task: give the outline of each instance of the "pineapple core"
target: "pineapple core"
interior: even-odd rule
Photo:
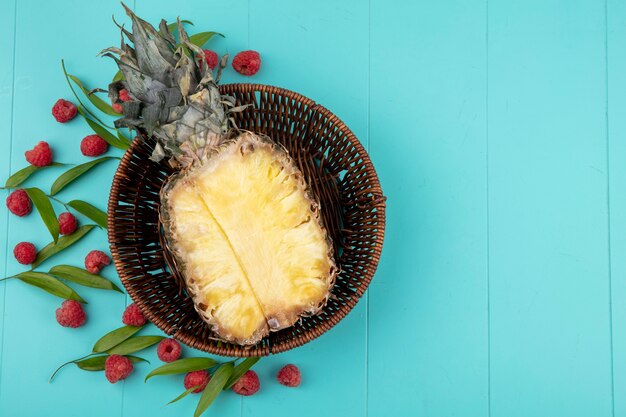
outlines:
[[[302,175],[283,149],[250,133],[245,133],[221,148],[200,165],[192,168],[168,187],[165,197],[168,221],[164,224],[171,245],[178,259],[197,310],[222,339],[242,344],[254,344],[269,333],[293,325],[301,315],[317,313],[326,300],[334,280],[335,268],[330,241],[320,221],[316,203],[309,196]]]

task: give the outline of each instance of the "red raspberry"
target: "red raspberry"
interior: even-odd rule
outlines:
[[[200,370],[187,373],[184,379],[184,385],[185,389],[189,389],[195,386],[200,387],[192,391],[194,393],[198,393],[202,392],[211,378],[209,373],[205,370]]]
[[[110,383],[115,383],[119,381],[127,378],[132,372],[134,367],[131,361],[127,357],[115,354],[108,356],[105,362],[105,375],[107,379]]]
[[[63,99],[59,99],[54,105],[52,109],[52,113],[54,117],[57,121],[61,123],[65,123],[69,121],[75,117],[77,113],[77,107],[71,102],[67,101]]]
[[[217,67],[219,59],[217,53],[211,50],[203,50],[206,61],[207,62],[210,69],[213,70]],[[203,61],[200,56],[199,58],[198,56],[199,67],[201,71],[203,68]]]
[[[108,149],[108,143],[98,135],[89,135],[83,138],[80,145],[80,148],[83,155],[92,157],[99,156],[106,152]]]
[[[299,370],[296,366],[292,364],[288,364],[279,370],[277,375],[277,379],[279,383],[285,386],[292,387],[296,387],[300,385],[301,381],[301,375]]]
[[[26,191],[22,189],[17,189],[9,194],[6,200],[6,204],[8,209],[14,214],[18,216],[22,217],[30,213],[32,209],[32,203]]]
[[[118,95],[119,99],[123,102],[131,101],[132,99],[130,95],[126,89],[121,89],[120,91],[119,89]]]
[[[169,338],[162,340],[158,345],[157,350],[157,354],[159,359],[165,362],[172,362],[180,358],[182,350],[180,344],[176,340]]]
[[[28,242],[22,242],[17,244],[14,248],[13,252],[16,259],[20,264],[27,265],[32,264],[35,260],[37,253],[36,247],[32,243]]]
[[[32,165],[37,167],[41,167],[50,165],[52,161],[52,152],[48,143],[41,140],[33,149],[25,152],[25,157],[27,161]]]
[[[90,273],[96,274],[100,272],[100,270],[110,263],[110,258],[103,252],[98,250],[94,250],[89,252],[85,258],[85,267]]]
[[[243,51],[236,54],[232,62],[233,68],[239,73],[246,76],[250,76],[255,74],[259,71],[261,64],[261,59],[259,53],[251,50],[246,50],[248,51]]]
[[[127,306],[124,312],[122,317],[122,321],[125,325],[132,326],[143,326],[147,320],[136,304],[132,303]]]
[[[62,303],[61,307],[56,310],[56,319],[59,324],[64,327],[76,328],[81,326],[85,323],[86,319],[86,315],[82,306],[78,301],[72,300],[67,300]]]
[[[118,113],[121,114],[123,113],[123,109],[121,104],[117,103],[113,103],[112,106],[113,110]]]
[[[239,395],[248,396],[252,395],[259,391],[260,387],[260,383],[257,373],[249,369],[232,387],[232,390]]]
[[[59,233],[62,235],[68,235],[73,233],[77,228],[78,224],[77,220],[74,215],[69,212],[65,212],[60,214],[58,218],[59,226]]]

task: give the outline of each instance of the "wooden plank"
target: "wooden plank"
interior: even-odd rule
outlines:
[[[250,4],[250,28],[248,48],[257,50],[262,54],[263,62],[260,72],[246,81],[275,85],[293,90],[305,95],[330,109],[350,127],[365,145],[367,145],[368,57],[368,14],[367,3],[356,0],[338,2],[330,0],[303,3],[286,0],[259,1],[252,0]],[[262,383],[262,395],[244,398],[242,411],[244,416],[292,416],[295,409],[300,416],[311,416],[328,414],[344,416],[363,416],[366,412],[366,306],[362,299],[350,315],[329,332],[304,347],[260,361],[258,368]],[[276,372],[284,365],[292,361],[302,369],[303,385],[297,389],[289,389],[278,384],[275,379]]]
[[[626,316],[626,247],[626,174],[626,165],[623,160],[626,153],[626,121],[623,116],[626,112],[626,59],[624,52],[626,45],[626,3],[621,1],[607,0],[607,42],[608,54],[607,58],[608,116],[608,155],[609,173],[610,252],[612,287],[612,304],[613,368],[614,416],[626,417],[626,398],[622,394],[626,388]]]
[[[368,401],[370,416],[412,415],[445,416],[487,416],[487,243],[485,133],[486,118],[485,97],[486,89],[485,3],[481,1],[419,2],[390,3],[380,0],[373,0],[371,11],[371,48],[370,149],[388,199],[387,234],[381,266],[370,290]]]
[[[10,163],[13,113],[12,111],[13,91],[14,69],[13,65],[15,25],[15,1],[8,1],[0,4],[0,49],[5,55],[5,59],[0,61],[0,159],[0,183],[9,176],[11,167]],[[2,269],[2,277],[6,277],[8,270],[8,261],[12,256],[13,247],[8,246],[8,228],[11,215],[6,208],[0,217],[0,258],[4,259],[4,265]],[[4,310],[7,282],[0,282],[0,365],[2,362],[4,333]],[[3,202],[9,194],[9,190],[1,190],[0,198]],[[0,371],[0,399],[2,390],[2,376]]]
[[[60,306],[62,300],[13,279],[6,284],[6,302],[4,310],[5,338],[1,366],[2,390],[0,394],[0,415],[38,416],[45,410],[62,410],[65,415],[84,415],[109,417],[120,416],[123,384],[109,385],[103,374],[80,371],[74,367],[65,369],[51,385],[47,380],[55,367],[64,362],[87,354],[95,340],[107,331],[119,326],[125,297],[118,293],[79,289],[80,293],[92,302],[85,307],[89,318],[86,325],[78,329],[61,328],[55,321],[55,309]],[[13,172],[25,166],[24,153],[42,139],[48,141],[53,149],[55,160],[69,163],[86,162],[79,149],[80,138],[90,133],[88,127],[78,118],[66,124],[58,124],[51,115],[51,108],[57,98],[72,99],[61,70],[60,60],[64,57],[69,69],[78,76],[84,76],[90,87],[105,86],[114,73],[112,62],[95,56],[101,49],[117,42],[119,33],[108,17],[120,11],[119,3],[113,0],[93,3],[66,0],[48,3],[31,0],[20,0],[17,4],[14,105],[11,168]],[[104,209],[115,163],[98,167],[86,180],[82,179],[58,195],[62,199],[83,198]],[[31,241],[40,249],[51,239],[34,211],[25,218],[12,217],[7,244],[11,247],[20,241]],[[81,267],[85,254],[92,249],[108,250],[105,231],[95,231],[76,246],[57,257],[43,269],[62,262]],[[27,185],[39,186],[46,190],[62,169],[55,168],[38,174]],[[9,275],[25,270],[10,257],[7,261]],[[109,266],[104,274],[115,280],[116,273]]]
[[[489,98],[488,105],[489,163],[491,362],[491,415],[512,417],[538,415],[611,416],[611,383],[607,215],[605,95],[605,20],[603,3],[591,0],[571,2],[545,1],[513,2],[497,0],[489,2]]]

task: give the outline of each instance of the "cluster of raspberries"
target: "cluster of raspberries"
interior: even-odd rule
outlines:
[[[27,162],[32,166],[37,168],[41,168],[49,166],[53,163],[53,151],[49,144],[45,141],[40,141],[31,149],[26,151],[24,155]],[[25,190],[21,189],[16,189],[6,198],[6,205],[11,213],[21,217],[28,215],[32,210],[32,202]],[[93,157],[100,156],[108,150],[108,143],[98,135],[88,135],[82,139],[80,146],[81,153],[86,156]],[[54,105],[52,109],[52,113],[55,119],[61,123],[66,123],[75,117],[77,113],[77,107],[71,102],[60,98]],[[65,235],[73,233],[76,229],[78,225],[75,217],[70,213],[63,213],[59,216],[60,234]],[[21,245],[19,250],[16,248],[15,252],[20,254],[19,262],[27,264],[31,262],[24,262],[29,259],[32,249]]]
[[[237,53],[233,59],[232,64],[233,69],[240,74],[247,76],[251,76],[255,74],[259,71],[261,64],[261,58],[258,52],[251,50],[248,50]],[[197,58],[199,62],[200,69],[202,69],[204,64],[203,62],[206,61],[210,69],[213,70],[217,67],[219,60],[217,53],[211,50],[204,50],[204,61],[201,56]]]
[[[6,200],[7,206],[11,212],[19,216],[26,216],[32,209],[32,203],[26,191],[21,189],[17,189],[10,194]],[[37,250],[34,244],[30,242],[20,242],[14,248],[13,253],[15,258],[20,264],[29,265],[36,261]],[[91,251],[85,258],[85,266],[88,271],[92,273],[98,273],[102,268],[110,263],[109,257],[104,253],[100,251]],[[75,216],[69,212],[65,212],[58,215],[59,231],[60,235],[69,235],[75,232],[78,226],[78,222]]]
[[[260,379],[255,371],[250,370],[243,374],[232,387],[233,392],[243,396],[249,396],[254,394],[260,390]],[[187,373],[184,379],[184,387],[188,390],[197,387],[191,392],[196,393],[202,392],[212,377],[206,370],[199,370]],[[280,384],[289,387],[296,387],[300,385],[301,381],[301,375],[299,370],[294,364],[288,364],[279,370],[277,374],[277,379]]]

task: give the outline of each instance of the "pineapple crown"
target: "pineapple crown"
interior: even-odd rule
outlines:
[[[130,94],[130,99],[122,103],[123,117],[115,121],[116,127],[126,127],[144,132],[156,138],[157,142],[151,159],[158,162],[165,157],[170,157],[170,163],[174,166],[186,166],[203,157],[208,151],[221,143],[235,125],[231,113],[243,110],[244,106],[236,107],[234,98],[220,94],[217,86],[222,70],[227,65],[228,55],[222,56],[215,79],[206,59],[203,50],[191,42],[180,20],[177,20],[179,44],[170,32],[166,20],[161,20],[158,30],[149,23],[135,15],[127,6],[121,3],[132,22],[132,33],[119,25],[121,32],[121,46],[108,48],[99,53],[115,60],[125,79],[109,84],[109,96],[112,102],[118,102],[122,88]]]

